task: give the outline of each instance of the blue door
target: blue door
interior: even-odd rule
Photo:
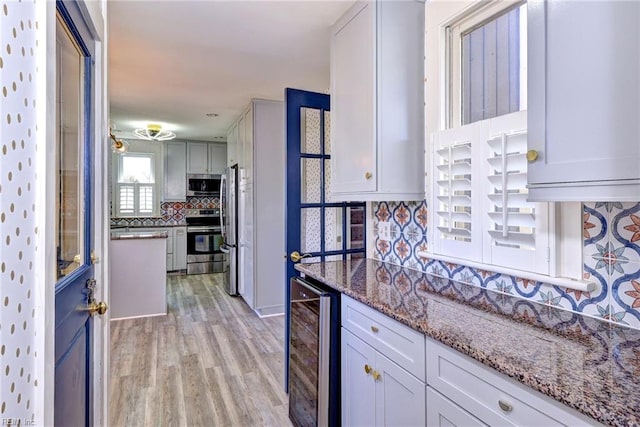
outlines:
[[[93,144],[91,140],[93,122],[91,108],[92,104],[92,62],[93,42],[76,3],[57,1],[56,43],[56,131],[55,146],[56,158],[55,171],[56,211],[51,213],[55,223],[56,252],[55,319],[55,375],[54,416],[55,426],[89,426],[92,422],[91,380],[92,360],[92,316],[98,311],[104,311],[105,307],[97,305],[92,295],[95,284],[92,260],[92,193],[93,181],[92,170]]]
[[[331,173],[330,164],[331,145],[330,132],[330,99],[328,95],[287,88],[285,92],[286,112],[287,167],[286,190],[287,203],[286,218],[286,246],[288,255],[287,266],[287,281],[284,285],[286,290],[285,343],[289,343],[289,305],[290,299],[289,280],[297,275],[293,265],[297,262],[315,262],[364,258],[365,254],[365,203],[332,202],[329,191]],[[288,345],[285,345],[285,388],[288,388]]]

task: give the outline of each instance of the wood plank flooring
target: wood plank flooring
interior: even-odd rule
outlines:
[[[284,316],[260,319],[239,297],[230,297],[223,291],[221,274],[169,276],[167,280],[168,316],[112,321],[111,326],[110,426],[290,426],[287,396],[283,390],[283,338]]]

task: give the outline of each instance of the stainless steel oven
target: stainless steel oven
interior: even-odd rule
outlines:
[[[225,268],[224,254],[220,248],[224,241],[219,218],[219,210],[215,209],[208,210],[191,210],[187,212],[187,274],[196,274],[224,272]]]

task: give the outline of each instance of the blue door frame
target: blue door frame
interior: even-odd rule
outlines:
[[[351,254],[364,254],[366,246],[366,240],[362,248],[352,249],[347,249],[347,238],[343,239],[342,249],[336,250],[326,250],[324,234],[325,226],[325,208],[340,208],[342,213],[342,236],[347,236],[347,212],[349,207],[365,207],[363,202],[328,202],[325,198],[325,163],[331,156],[325,152],[325,111],[330,111],[330,95],[288,88],[285,91],[286,125],[286,151],[287,155],[286,168],[286,232],[287,270],[285,289],[285,388],[288,392],[288,372],[290,321],[290,293],[289,282],[291,278],[297,275],[293,262],[288,255],[292,252],[301,250],[301,210],[307,208],[320,208],[320,252],[310,252],[311,257],[317,258],[321,261],[325,261],[328,256],[346,258]],[[321,187],[319,203],[301,203],[301,162],[304,158],[321,160]],[[301,116],[300,112],[302,108],[307,108],[320,110],[320,153],[301,153]]]

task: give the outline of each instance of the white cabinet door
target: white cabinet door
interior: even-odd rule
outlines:
[[[375,399],[375,386],[372,376],[376,353],[374,349],[342,327],[342,424],[346,426],[375,426],[375,413],[374,409]],[[371,370],[368,374],[365,369]]]
[[[486,426],[486,425],[452,402],[438,393],[438,392],[427,386],[426,389],[427,413],[426,419],[427,423],[425,425],[432,427],[457,427],[480,426]]]
[[[174,236],[173,263],[173,270],[185,270],[187,267],[187,244],[186,227],[175,227],[174,230]]]
[[[375,408],[376,416],[376,426],[424,426],[426,421],[425,407],[426,403],[425,396],[425,383],[420,381],[386,357],[376,352],[375,372],[376,396]]]
[[[253,182],[254,158],[254,139],[253,116],[253,107],[250,107],[248,111],[245,113],[243,122],[244,126],[244,139],[243,150],[244,172],[243,177],[246,184]]]
[[[332,180],[331,185],[332,193],[371,192],[376,190],[376,163],[377,159],[375,126],[376,120],[375,98],[376,94],[375,51],[375,3],[358,3],[342,20],[343,25],[334,27],[331,51],[331,81],[332,85],[331,98],[332,124]]]
[[[165,148],[165,182],[163,194],[163,201],[186,201],[186,144],[182,142],[167,142]]]
[[[227,148],[225,145],[214,143],[210,143],[212,144],[208,144],[208,173],[217,174],[222,174],[225,172],[227,161]]]
[[[239,259],[239,293],[251,308],[254,309],[254,252],[253,248],[254,240],[253,193],[253,185],[241,185],[239,189],[240,196],[239,199],[239,240],[240,244]]]
[[[192,174],[204,174],[208,173],[208,143],[187,143],[187,173]]]
[[[637,200],[640,192],[640,128],[637,123],[640,112],[640,62],[628,58],[637,56],[640,51],[640,2],[625,1],[572,2],[535,0],[528,2],[528,90],[529,148],[538,152],[538,157],[528,168],[529,196],[531,200],[573,200],[578,201]]]
[[[332,168],[331,194],[336,201],[373,200],[424,200],[424,2],[416,1],[357,2],[332,28],[331,53]]]
[[[236,122],[232,127],[228,134],[227,139],[227,166],[232,166],[238,163],[237,151],[238,143],[238,125]]]

